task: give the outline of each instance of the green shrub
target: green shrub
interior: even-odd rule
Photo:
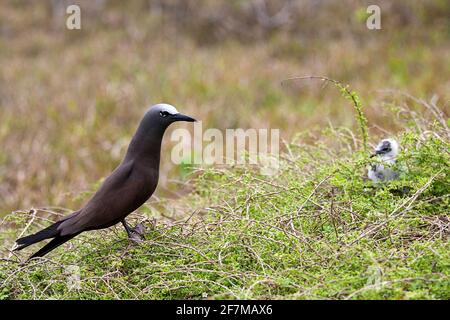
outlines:
[[[0,265],[0,298],[5,299],[125,299],[200,299],[204,298],[297,299],[450,299],[449,192],[449,133],[444,121],[426,120],[425,110],[420,124],[408,118],[401,120],[410,125],[396,137],[402,146],[397,168],[401,173],[398,180],[376,185],[366,179],[367,166],[373,161],[363,149],[363,138],[358,139],[345,128],[323,130],[320,138],[312,145],[302,144],[300,138],[294,139],[281,156],[280,170],[275,176],[262,176],[255,167],[198,168],[193,183],[196,189],[180,200],[153,202],[147,205],[140,219],[147,228],[146,241],[138,245],[129,243],[123,230],[116,228],[83,234],[44,258],[33,260],[25,265],[18,264],[32,249],[13,255],[6,250],[25,227],[29,233],[45,225],[54,217],[50,210],[13,213],[5,218],[2,225],[2,261]],[[79,266],[80,288],[70,288],[68,266]],[[309,133],[300,133],[298,137],[305,137]]]

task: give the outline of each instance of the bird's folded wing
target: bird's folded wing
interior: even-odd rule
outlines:
[[[139,198],[142,191],[145,187],[140,179],[133,177],[133,163],[122,164],[106,179],[101,187],[80,211],[77,215],[63,222],[58,228],[62,235],[74,234],[85,230],[101,228],[107,227],[116,223],[123,219],[127,214],[136,209],[136,198]]]

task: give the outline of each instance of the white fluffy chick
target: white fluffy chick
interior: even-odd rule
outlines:
[[[399,149],[399,144],[393,139],[382,139],[379,143],[375,149],[375,154],[372,155],[379,158],[381,163],[372,164],[368,170],[368,178],[374,182],[386,181],[391,180],[398,178],[399,174],[391,168],[395,164]]]

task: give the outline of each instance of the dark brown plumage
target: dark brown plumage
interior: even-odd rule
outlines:
[[[18,246],[15,250],[19,250],[46,239],[54,238],[41,249],[33,254],[30,258],[42,256],[81,233],[85,231],[107,228],[121,222],[124,226],[131,239],[135,230],[131,229],[125,221],[125,217],[138,208],[151,197],[156,188],[158,183],[161,145],[163,136],[166,129],[170,124],[176,121],[195,121],[194,119],[179,113],[173,106],[165,104],[158,104],[153,106],[147,111],[129,145],[126,156],[119,166],[107,177],[102,185],[83,208],[71,214],[50,226],[32,235],[15,240]]]

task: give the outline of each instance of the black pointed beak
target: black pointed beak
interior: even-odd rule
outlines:
[[[181,113],[178,113],[172,116],[172,118],[173,121],[181,121],[192,122],[196,122],[197,120]]]
[[[378,149],[380,150],[375,150],[375,151],[371,156],[371,157],[375,157],[383,154],[386,153],[386,150],[382,149]]]
[[[374,153],[370,156],[373,157],[384,154],[390,151],[390,150],[385,149],[381,149],[379,150],[375,150],[375,153]]]

